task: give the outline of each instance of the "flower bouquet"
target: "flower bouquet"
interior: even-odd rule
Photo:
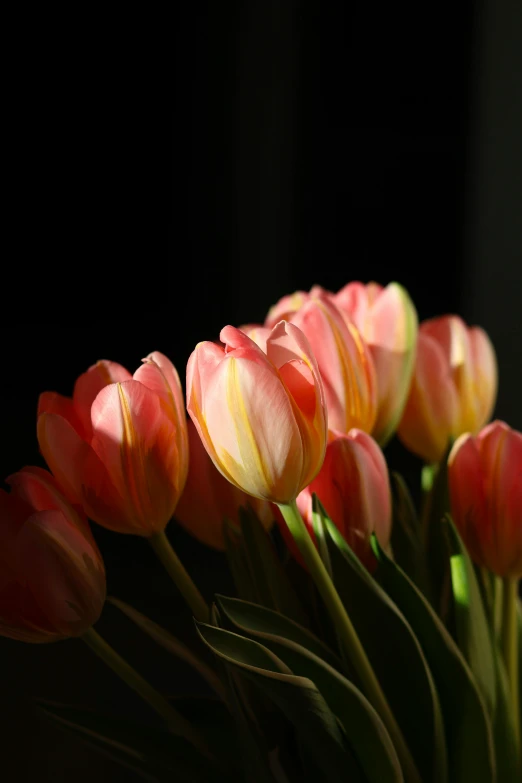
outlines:
[[[188,362],[185,399],[176,369],[165,355],[152,352],[133,375],[115,362],[100,361],[77,379],[71,399],[46,391],[39,398],[37,429],[39,448],[50,470],[28,466],[6,479],[11,491],[0,491],[0,634],[22,642],[41,643],[79,637],[151,707],[151,722],[142,723],[63,705],[39,703],[49,718],[149,781],[271,783],[471,783],[505,783],[521,780],[521,607],[517,588],[522,571],[522,435],[499,420],[489,424],[496,397],[497,373],[494,349],[484,331],[450,315],[420,323],[410,298],[402,286],[350,283],[335,295],[319,287],[287,296],[270,309],[264,325],[225,326],[218,341],[198,343]],[[105,565],[87,520],[117,532],[146,537],[183,596],[195,625],[188,645],[124,602],[106,595]],[[208,689],[208,698],[189,704],[155,688],[97,633],[95,626],[107,599],[172,656],[193,667]],[[225,552],[235,586],[235,595],[215,595],[209,605],[167,539],[165,528],[172,517],[204,544]],[[409,488],[400,474],[390,471],[382,450],[394,435],[425,462],[417,486]]]

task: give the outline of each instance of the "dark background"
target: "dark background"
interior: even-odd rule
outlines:
[[[75,378],[99,358],[112,358],[134,371],[142,357],[155,348],[168,354],[183,376],[187,358],[197,341],[216,338],[222,326],[262,320],[269,306],[285,293],[317,283],[335,291],[351,279],[403,282],[413,297],[421,319],[451,311],[485,327],[496,344],[500,370],[500,391],[495,415],[522,429],[522,316],[521,5],[517,2],[461,2],[448,7],[262,0],[242,3],[179,3],[173,19],[69,20],[66,38],[58,30],[58,19],[33,19],[15,38],[21,77],[6,122],[13,141],[6,161],[12,165],[5,224],[2,330],[3,357],[0,476],[39,461],[35,433],[37,394],[48,388],[70,395]],[[142,715],[140,702],[114,679],[78,640],[41,648],[0,639],[1,755],[9,771],[6,781],[100,780],[129,781],[135,778],[44,722],[29,706],[36,696]],[[175,590],[157,566],[146,542],[95,529],[107,563],[109,589],[186,638],[192,631]],[[101,632],[156,684],[187,694],[198,687],[187,672],[174,671],[168,656],[151,659],[154,648],[109,606],[98,625]],[[204,549],[171,524],[170,537],[207,595],[230,588],[221,557]]]

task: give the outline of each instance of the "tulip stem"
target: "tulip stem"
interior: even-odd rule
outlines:
[[[518,585],[518,579],[507,578],[503,579],[503,611],[502,634],[502,649],[509,682],[516,744],[520,756],[520,743],[521,737],[519,695],[518,624],[517,619]]]
[[[183,596],[190,608],[194,616],[198,621],[206,623],[209,621],[209,609],[207,604],[172,547],[164,531],[162,531],[152,536],[149,540],[152,547],[161,562]]]
[[[367,696],[383,721],[397,751],[407,783],[421,783],[421,779],[405,740],[391,710],[370,662],[347,612],[305,525],[295,502],[279,505],[280,510],[323,600],[333,622],[342,644],[360,678]]]
[[[208,757],[212,757],[205,744],[193,727],[184,717],[123,658],[91,627],[80,637],[104,662],[111,669],[131,688],[139,694],[143,700],[147,702],[151,708],[163,718],[172,733],[185,738]]]

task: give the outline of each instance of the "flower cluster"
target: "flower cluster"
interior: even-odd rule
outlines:
[[[414,305],[402,285],[351,282],[335,294],[317,286],[285,296],[270,309],[264,323],[222,328],[219,341],[198,343],[187,363],[185,400],[176,368],[164,354],[152,352],[134,373],[111,361],[98,361],[76,380],[71,399],[50,391],[40,394],[36,428],[39,448],[50,470],[27,466],[6,479],[11,492],[0,490],[0,635],[27,642],[46,642],[77,636],[83,638],[160,713],[174,732],[185,736],[211,764],[213,753],[186,719],[111,650],[92,628],[103,610],[106,589],[104,563],[87,520],[112,530],[148,539],[188,603],[203,641],[231,667],[256,681],[260,672],[307,676],[325,706],[315,729],[320,740],[324,716],[331,710],[337,721],[319,743],[321,756],[311,747],[312,766],[334,782],[345,745],[356,760],[357,780],[409,782],[476,779],[472,761],[461,759],[445,708],[452,700],[433,690],[433,756],[396,696],[389,667],[374,647],[367,615],[374,611],[376,624],[395,601],[420,640],[420,656],[398,619],[389,620],[419,676],[435,688],[467,687],[469,709],[484,710],[484,735],[474,725],[465,741],[491,744],[483,780],[508,780],[520,762],[519,665],[517,655],[517,584],[522,575],[522,435],[501,421],[490,422],[498,392],[495,351],[486,333],[451,314],[419,323]],[[169,543],[164,530],[171,517],[204,544],[227,553],[239,595],[209,607]],[[301,578],[314,589],[334,632],[312,642],[324,622],[296,631],[287,625],[304,617],[273,543],[280,534]],[[390,476],[383,450],[393,436],[424,462],[432,483],[425,487],[420,521],[402,479]],[[263,686],[293,725],[301,744],[315,725],[295,717],[268,674]],[[443,681],[428,647],[449,650],[468,680]],[[331,670],[339,664],[343,698],[330,693],[329,679],[319,665],[322,648]],[[378,735],[380,765],[364,751]],[[497,683],[500,669],[507,686],[492,696],[488,676]],[[480,634],[492,640],[487,652],[471,648]],[[300,673],[302,644],[314,658]],[[250,524],[256,543],[250,552],[245,529]],[[290,634],[293,652],[286,661],[286,634]],[[498,747],[497,729],[512,739]],[[327,653],[326,640],[336,639],[337,649]],[[452,630],[461,652],[443,628],[443,622]],[[294,780],[290,768],[276,778]],[[217,688],[215,671],[206,677]],[[233,685],[235,704],[243,698]],[[488,654],[493,668],[484,673]],[[503,730],[496,724],[503,709]],[[469,570],[468,555],[478,568]],[[448,605],[448,589],[456,601]]]

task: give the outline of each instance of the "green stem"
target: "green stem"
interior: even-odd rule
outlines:
[[[140,695],[164,720],[172,733],[184,737],[207,756],[211,755],[204,743],[192,726],[178,711],[174,709],[162,695],[154,688],[91,627],[80,637],[126,684]]]
[[[521,736],[519,700],[518,641],[517,607],[518,591],[518,579],[506,578],[503,581],[503,606],[502,639],[502,647],[506,669],[508,675],[511,698],[516,745],[520,757],[520,746]]]
[[[209,608],[198,589],[184,567],[171,545],[164,531],[162,531],[152,536],[149,540],[152,547],[161,562],[183,596],[190,608],[193,614],[198,621],[207,623],[209,620]]]
[[[324,564],[313,542],[294,501],[287,505],[279,505],[280,510],[322,598],[334,624],[342,644],[360,678],[367,696],[383,721],[396,748],[406,779],[410,783],[421,783],[421,779],[401,731],[395,719],[369,660],[357,634]]]

